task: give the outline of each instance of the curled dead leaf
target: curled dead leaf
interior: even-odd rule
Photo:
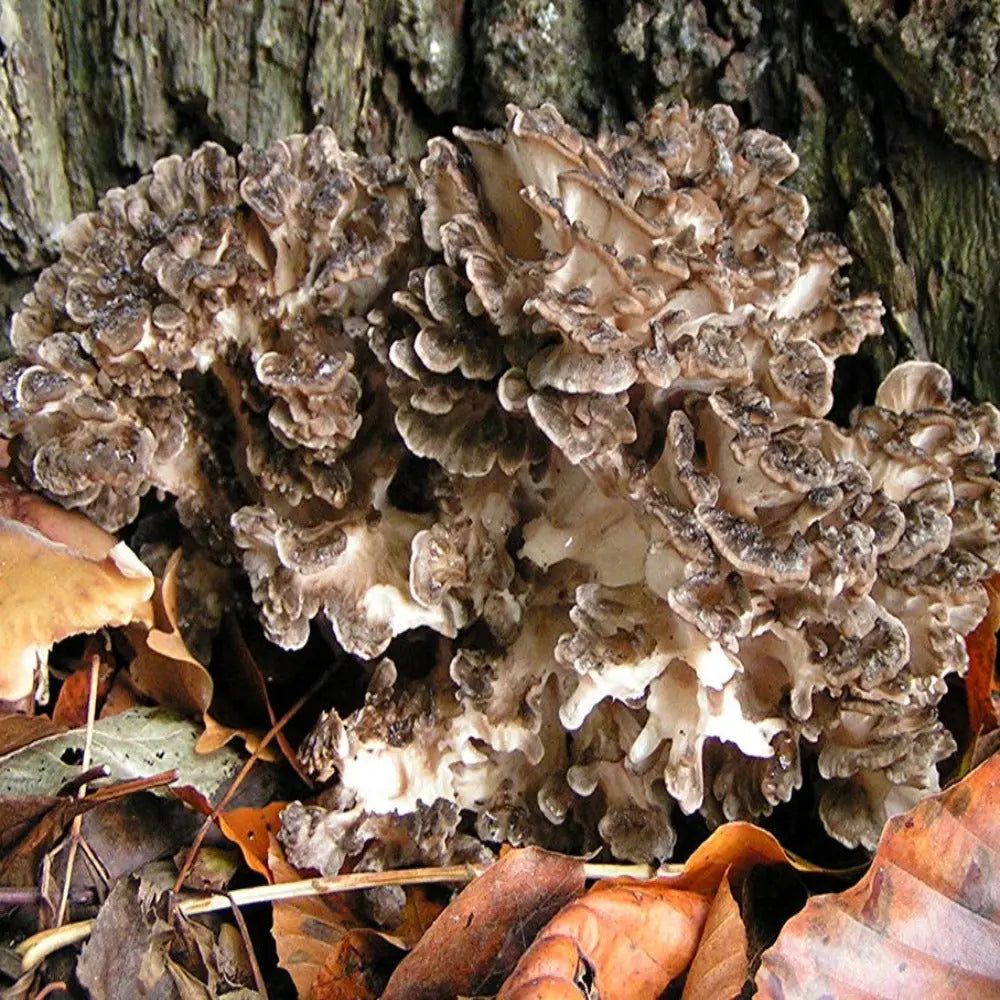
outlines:
[[[176,596],[176,576],[183,550],[177,549],[170,558],[152,598],[153,619],[149,629],[134,628],[130,634],[136,653],[129,670],[138,688],[156,703],[184,714],[201,717],[208,708],[212,698],[213,682],[206,668],[188,651],[178,627]]]
[[[204,729],[197,743],[198,753],[210,754],[237,738],[242,739],[250,752],[257,752],[261,742],[261,734],[249,728],[225,726],[209,712],[216,692],[212,674],[189,650],[180,629],[178,606],[178,573],[184,552],[178,548],[170,556],[152,599],[153,625],[147,629],[137,626],[130,630],[129,635],[135,654],[129,672],[137,688],[158,705],[202,720]],[[264,761],[275,761],[278,756],[276,750],[267,747],[258,754]]]
[[[699,893],[669,888],[659,880],[650,882],[618,879],[597,884],[586,895],[566,906],[539,934],[501,990],[496,1000],[551,1000],[564,997],[579,1000],[588,995],[576,986],[582,969],[589,968],[597,995],[604,1000],[634,1000],[639,997],[658,997],[689,965],[695,953],[711,903]]]
[[[437,918],[410,954],[396,967],[383,995],[383,1000],[431,1000],[438,997],[477,994],[494,989],[513,968],[524,947],[560,908],[584,890],[584,861],[533,848],[508,851],[482,875],[469,884]]]
[[[746,822],[734,821],[720,826],[696,849],[678,872],[664,873],[657,879],[674,888],[698,892],[712,897],[727,874],[735,884],[754,866],[771,864],[786,864],[801,873],[826,874],[841,874],[835,870],[826,869],[799,858],[784,849],[774,836],[762,828]]]
[[[970,732],[973,738],[1000,726],[1000,679],[996,674],[997,646],[997,632],[1000,628],[1000,573],[984,583],[988,599],[987,613],[975,630],[966,637],[965,642],[969,657],[969,666],[965,679],[966,696],[968,708]]]
[[[733,893],[729,873],[720,884],[708,914],[702,936],[685,981],[682,1000],[733,1000],[740,995],[748,975],[748,938],[740,910]]]
[[[323,897],[302,897],[273,903],[272,934],[278,956],[278,965],[289,973],[301,1000],[375,1000],[381,990],[376,969],[394,947],[385,936],[367,926],[353,910],[352,902],[346,895],[333,894]],[[269,877],[276,883],[298,880],[301,876],[285,859],[276,839],[271,834],[267,862]]]
[[[756,983],[761,1000],[803,1000],[828,996],[877,998],[930,997],[940,1000],[1000,997],[1000,798],[1000,756],[994,756],[945,792],[927,799],[887,824],[869,872],[858,884],[841,893],[814,897],[784,927],[775,945],[764,954]]]

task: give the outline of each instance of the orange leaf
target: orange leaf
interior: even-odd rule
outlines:
[[[987,613],[975,630],[966,637],[966,646],[969,656],[969,667],[965,680],[966,694],[969,716],[970,732],[973,737],[996,728],[1000,725],[1000,684],[996,675],[997,642],[996,633],[1000,626],[1000,573],[984,583],[989,601]]]
[[[748,975],[748,942],[746,930],[727,875],[720,885],[708,915],[702,937],[687,976],[681,1000],[732,1000],[740,995]]]
[[[444,905],[429,898],[425,889],[419,886],[405,888],[406,901],[401,920],[398,925],[391,928],[391,933],[404,947],[411,949],[417,944],[444,909]]]
[[[280,814],[288,803],[276,802],[261,808],[240,808],[221,814],[218,821],[221,830],[225,836],[239,847],[248,866],[253,870],[264,876],[270,882],[274,882],[268,863],[270,835],[276,836],[280,828]]]
[[[322,967],[314,979],[308,996],[310,1000],[375,1000],[380,994],[380,984],[374,970],[390,949],[389,945],[374,932],[365,930],[350,932],[340,939],[329,951]]]
[[[398,965],[387,986],[382,1000],[428,1000],[442,996],[473,995],[492,990],[491,982],[500,982],[514,966],[525,945],[567,901],[579,895],[585,887],[583,861],[533,848],[510,850],[458,895],[437,919],[409,955]]]
[[[597,994],[604,1000],[630,1000],[637,997],[658,997],[692,961],[711,903],[699,893],[668,888],[659,880],[647,882],[619,879],[599,883],[581,898],[567,905],[540,933],[498,995],[497,1000],[548,1000],[552,997],[583,997],[573,984],[584,961],[592,971]]]
[[[735,884],[752,868],[758,865],[778,863],[788,864],[799,872],[831,874],[831,870],[819,867],[789,854],[772,834],[750,823],[735,820],[720,826],[692,854],[679,873],[662,875],[658,879],[673,888],[697,892],[713,897],[727,872]]]
[[[52,714],[53,721],[68,728],[76,728],[85,726],[87,721],[92,665],[91,655],[99,659],[97,700],[99,706],[109,692],[113,669],[110,665],[102,660],[98,651],[82,657],[85,663],[73,671],[62,684]],[[89,639],[88,646],[94,641]]]
[[[994,756],[945,792],[927,799],[887,824],[869,873],[855,886],[839,894],[815,897],[785,925],[774,947],[765,952],[756,981],[761,999],[793,1000],[823,996],[879,998],[926,997],[942,1000],[1000,997],[1000,772],[1000,756]]]
[[[300,998],[312,1000],[376,1000],[380,986],[371,980],[373,970],[389,945],[381,935],[367,927],[354,913],[346,895],[332,894],[325,897],[306,897],[277,902],[273,904],[272,934],[278,955],[278,965],[289,973]],[[299,879],[299,874],[284,858],[279,845],[272,834],[267,864],[274,881],[279,883]]]

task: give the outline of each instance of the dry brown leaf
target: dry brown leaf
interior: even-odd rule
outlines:
[[[581,968],[589,967],[600,1000],[636,1000],[643,997],[657,997],[687,968],[694,956],[710,906],[710,900],[698,893],[666,887],[661,880],[646,882],[615,878],[598,884],[582,897],[567,905],[539,934],[501,990],[496,1000],[548,1000],[572,996],[579,1000],[586,995],[576,987]]]
[[[55,642],[79,633],[91,633],[103,627],[150,619],[149,601],[153,590],[153,576],[126,545],[77,514],[64,510],[15,486],[4,477],[0,477],[0,619],[4,624],[4,641],[0,649],[0,700],[16,702],[29,696],[35,688],[35,672],[46,663],[48,651]]]
[[[709,911],[701,939],[687,975],[681,1000],[732,1000],[740,995],[748,975],[748,944],[747,935],[739,907],[733,894],[728,872],[720,885]]]
[[[574,981],[585,963],[592,969],[601,1000],[611,997],[656,997],[688,966],[696,952],[710,905],[724,883],[738,884],[755,865],[785,864],[800,872],[827,872],[789,854],[771,834],[749,823],[733,822],[718,828],[691,856],[680,872],[664,875],[648,882],[604,882],[594,887],[587,895],[566,907],[540,934],[500,993],[504,1000],[535,1000],[582,996]],[[734,916],[741,934],[731,966],[722,966],[722,944],[713,945],[703,961],[709,966],[703,974],[741,976],[738,994],[746,977],[746,935],[736,907]],[[607,897],[619,884],[628,891]],[[729,909],[719,917],[734,918]]]
[[[211,754],[236,739],[241,740],[250,754],[257,754],[259,759],[268,762],[276,762],[279,758],[278,750],[269,745],[262,748],[263,734],[253,729],[226,726],[217,721],[211,714],[205,712],[202,720],[205,728],[197,743],[198,753]]]
[[[183,554],[182,549],[176,549],[169,558],[152,600],[153,626],[147,630],[136,628],[130,630],[129,636],[136,654],[129,668],[135,687],[157,704],[202,720],[205,728],[196,745],[198,753],[211,754],[235,739],[241,739],[251,753],[257,752],[261,742],[261,734],[249,728],[225,726],[209,713],[215,693],[215,684],[208,670],[188,649],[179,627],[178,604],[178,572]],[[277,760],[277,751],[266,746],[258,755],[263,761]]]
[[[987,614],[974,631],[967,636],[965,641],[969,657],[969,667],[965,679],[966,696],[968,708],[970,732],[973,738],[997,728],[1000,723],[1000,680],[996,675],[997,645],[996,635],[1000,625],[1000,574],[994,576],[984,584],[989,601]]]
[[[764,953],[756,982],[761,1000],[795,1000],[820,997],[865,998],[932,997],[936,1000],[983,1000],[1000,996],[1000,756],[994,756],[946,791],[923,801],[909,812],[888,822],[870,870],[856,886],[838,894],[815,897],[785,925],[774,947]]]
[[[443,904],[431,899],[425,889],[419,885],[405,888],[406,901],[400,922],[390,929],[393,936],[405,949],[413,949],[445,908]]]
[[[473,995],[494,990],[514,966],[526,944],[532,940],[542,926],[570,900],[582,894],[584,887],[584,862],[533,847],[509,851],[476,880],[466,887],[435,921],[410,954],[403,959],[389,980],[382,1000],[426,1000],[444,996]]]
[[[273,903],[272,933],[278,956],[278,964],[291,975],[299,1000],[374,1000],[379,995],[381,984],[376,971],[390,946],[384,937],[366,926],[354,912],[346,894],[332,894],[325,897],[305,897]],[[300,875],[284,858],[279,845],[272,834],[267,865],[273,880],[280,883],[300,879]]]
[[[679,873],[662,875],[657,880],[673,888],[694,891],[712,898],[726,873],[735,884],[754,866],[777,863],[786,864],[802,873],[833,874],[837,872],[814,865],[787,852],[772,834],[750,823],[735,821],[720,826],[692,854]]]
[[[15,713],[0,716],[0,757],[21,749],[40,739],[60,733],[65,729],[45,716],[34,716]]]
[[[16,799],[5,799],[0,814],[0,885],[27,886],[36,884],[39,865],[43,856],[57,843],[72,820],[99,805],[118,800],[149,788],[162,786],[167,780],[162,775],[118,783],[95,791],[84,798],[73,796],[27,796]]]
[[[217,938],[210,924],[188,918],[168,905],[174,870],[170,861],[150,863],[132,877],[119,880],[99,911],[89,940],[83,949],[75,972],[92,1000],[208,1000],[222,996],[260,996],[249,991],[249,965],[245,953],[233,960],[232,950],[240,944],[232,936],[224,943]]]
[[[213,681],[206,668],[188,652],[178,628],[176,604],[176,576],[183,550],[177,549],[171,556],[153,597],[153,624],[148,630],[132,629],[129,634],[136,652],[128,670],[139,689],[156,703],[184,714],[200,717],[206,712],[212,700]]]
[[[142,706],[147,703],[126,669],[122,669],[115,673],[110,689],[101,707],[99,714],[99,719],[105,719]]]
[[[93,638],[87,642],[87,651],[81,658],[81,665],[70,674],[62,683],[52,714],[53,722],[71,729],[85,726],[87,721],[93,658],[98,659],[98,677],[97,704],[101,705],[109,692],[114,668],[102,655],[104,644]]]

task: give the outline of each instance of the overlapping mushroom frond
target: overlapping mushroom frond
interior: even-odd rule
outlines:
[[[824,822],[844,843],[873,845],[884,820],[937,786],[936,764],[954,748],[935,711],[949,673],[965,669],[964,638],[986,611],[982,580],[1000,564],[1000,488],[992,475],[1000,418],[993,406],[955,402],[944,370],[916,361],[897,368],[846,430],[829,423],[834,362],[880,331],[877,297],[851,297],[839,272],[848,255],[832,238],[806,235],[806,200],[783,186],[797,159],[777,137],[740,129],[730,109],[655,108],[623,134],[583,139],[551,108],[510,111],[506,128],[431,141],[420,175],[341,152],[324,129],[231,159],[214,146],[171,160],[70,227],[63,259],[45,274],[14,325],[15,358],[3,364],[4,423],[22,479],[113,528],[127,523],[150,488],[176,497],[179,517],[220,551],[239,552],[269,636],[288,648],[305,643],[312,619],[325,617],[338,644],[372,671],[368,701],[353,715],[324,717],[303,751],[316,774],[339,779],[324,805],[286,810],[284,838],[296,863],[335,871],[349,852],[370,865],[477,854],[485,841],[605,844],[621,858],[668,857],[674,808],[719,819],[766,814],[801,786],[805,759],[816,761]],[[439,635],[427,676],[396,668],[428,630]]]

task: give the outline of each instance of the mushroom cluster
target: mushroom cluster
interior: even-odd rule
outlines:
[[[782,185],[798,161],[779,138],[739,127],[731,109],[678,106],[655,109],[623,134],[584,139],[551,108],[511,110],[505,128],[431,141],[419,172],[342,152],[324,128],[233,159],[216,146],[170,160],[69,227],[62,259],[45,273],[13,323],[14,356],[0,366],[3,430],[22,481],[114,530],[135,519],[145,493],[174,498],[179,520],[220,557],[240,558],[269,638],[288,649],[302,646],[317,618],[369,682],[365,703],[353,713],[323,715],[301,753],[316,776],[337,779],[318,804],[285,809],[282,835],[294,863],[334,872],[350,854],[367,866],[474,856],[494,841],[601,847],[624,859],[668,858],[674,846],[673,810],[700,811],[711,821],[765,815],[792,796],[810,768],[826,828],[845,844],[873,846],[885,820],[937,787],[937,765],[955,746],[936,714],[947,676],[967,666],[963,638],[986,613],[984,581],[1000,565],[1000,487],[993,475],[1000,413],[952,399],[948,373],[927,362],[900,365],[845,429],[829,422],[834,363],[881,329],[876,296],[851,297],[840,274],[847,252],[831,238],[806,234],[806,199]]]

